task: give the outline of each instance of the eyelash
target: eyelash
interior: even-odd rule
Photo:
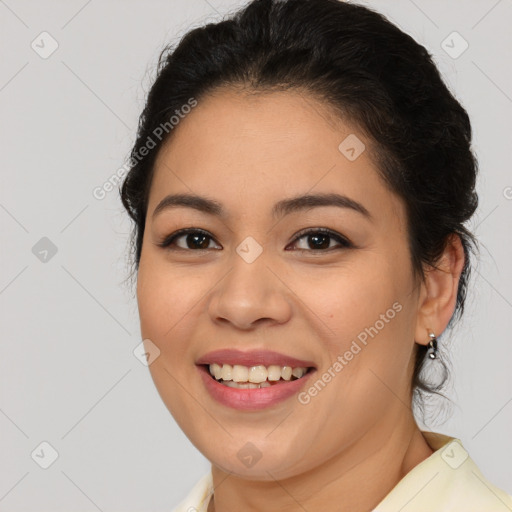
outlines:
[[[298,249],[298,251],[307,252],[313,252],[317,253],[324,252],[330,252],[336,249],[344,249],[353,248],[354,246],[348,239],[331,230],[324,228],[309,228],[299,232],[291,243],[294,244],[299,240],[307,235],[318,234],[326,235],[338,242],[342,246],[337,248],[319,249]],[[171,248],[171,244],[181,237],[190,234],[198,234],[206,236],[213,240],[213,237],[207,232],[198,228],[186,228],[177,231],[174,233],[164,238],[161,242],[157,243],[158,246],[170,251],[192,251],[197,252],[209,250],[210,249],[197,249]]]

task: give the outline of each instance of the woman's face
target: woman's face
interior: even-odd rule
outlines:
[[[173,130],[173,136],[158,154],[150,195],[137,286],[142,335],[149,352],[157,356],[149,368],[161,398],[192,443],[216,466],[229,472],[259,480],[291,477],[316,467],[359,443],[373,449],[383,444],[399,418],[412,414],[408,409],[414,340],[427,335],[417,328],[419,290],[414,283],[406,235],[406,218],[403,204],[382,182],[370,157],[369,141],[353,127],[327,117],[325,107],[312,98],[289,92],[252,96],[222,89],[202,100]],[[286,366],[286,357],[299,359],[314,368],[298,381],[284,381],[259,389],[235,389],[214,381],[199,362],[238,363],[249,368],[263,362]],[[155,214],[156,207],[168,196],[178,194],[203,198],[218,204],[219,208],[200,209],[201,203],[169,202]],[[276,351],[275,359],[239,358],[231,353],[208,358],[210,352],[224,349],[245,352],[260,350]],[[184,227],[203,231],[179,236],[167,248],[157,245]],[[246,379],[245,369],[237,368],[237,378]]]

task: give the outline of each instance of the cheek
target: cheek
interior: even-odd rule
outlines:
[[[341,267],[311,271],[299,272],[290,280],[291,286],[298,299],[297,303],[305,306],[301,314],[307,315],[317,327],[319,333],[328,342],[328,346],[333,350],[342,348],[345,343],[363,333],[378,321],[377,330],[388,330],[390,326],[400,324],[400,315],[396,310],[401,308],[394,303],[401,303],[403,295],[401,278],[390,273],[389,265],[375,261],[369,262],[360,261]],[[389,320],[383,329],[381,315],[385,316],[384,320]]]
[[[331,370],[338,376],[332,390],[342,385],[346,399],[355,398],[379,385],[379,377],[392,388],[405,390],[408,384],[407,369],[413,347],[414,325],[409,295],[412,284],[407,281],[407,272],[400,270],[401,262],[386,258],[382,255],[367,254],[368,258],[363,258],[349,266],[332,269],[323,275],[317,272],[309,276],[303,274],[295,283],[294,290],[305,305],[301,314],[307,315],[314,326],[318,347],[324,354],[323,369],[331,367],[338,361],[337,370]]]
[[[193,366],[193,358],[190,353],[190,341],[195,323],[194,318],[194,307],[198,302],[201,292],[193,284],[194,280],[178,270],[174,269],[157,259],[146,256],[140,263],[137,282],[137,298],[142,339],[149,339],[159,349],[159,354],[149,367],[153,381],[163,402],[184,432],[191,432],[190,418],[200,417],[201,413],[194,400],[190,400],[190,394],[184,392],[182,383],[187,379]]]
[[[141,333],[144,338],[149,338],[159,347],[162,352],[172,352],[175,356],[186,349],[186,341],[189,337],[195,312],[194,307],[199,305],[200,299],[204,292],[204,284],[181,270],[147,259],[140,264],[137,285],[137,298],[140,320]]]

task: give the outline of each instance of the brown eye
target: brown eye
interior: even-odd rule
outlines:
[[[292,245],[296,245],[301,239],[305,239],[305,246],[296,248],[300,251],[313,252],[329,252],[341,248],[350,248],[354,246],[344,237],[337,233],[327,229],[320,229],[310,229],[302,232],[293,240]],[[222,247],[210,247],[210,243],[215,240],[210,234],[202,230],[189,228],[180,230],[170,235],[156,245],[171,250],[182,250],[187,251],[215,249],[218,250]]]
[[[353,246],[348,240],[337,233],[326,229],[312,229],[301,232],[295,239],[293,244],[296,244],[300,239],[305,239],[306,241],[303,247],[299,247],[298,250],[307,251],[316,251],[327,252],[333,249],[340,248],[349,248]],[[330,246],[333,241],[337,242],[339,246]]]
[[[209,238],[207,235],[199,234],[188,234],[182,236],[185,237],[185,242],[186,248],[193,249],[207,249],[209,245]],[[182,238],[181,236],[176,239]]]
[[[209,249],[210,243],[214,239],[208,233],[202,230],[189,228],[178,231],[165,238],[162,242],[158,243],[159,246],[170,250],[174,250],[174,246],[179,250],[205,250]]]

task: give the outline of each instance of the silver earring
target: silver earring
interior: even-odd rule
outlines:
[[[435,335],[432,331],[432,333],[429,333],[430,338],[431,338],[429,343],[428,346],[427,355],[432,359],[436,359],[438,350],[437,345],[437,340]]]

